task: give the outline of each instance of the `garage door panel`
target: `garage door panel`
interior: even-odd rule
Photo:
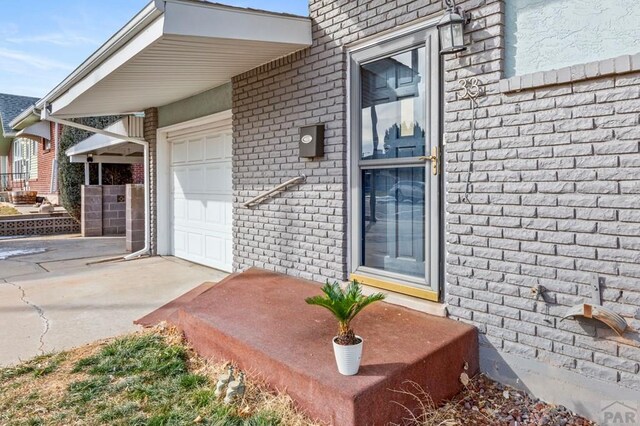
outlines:
[[[187,162],[187,143],[183,141],[184,142],[174,142],[172,145],[172,162],[175,164],[179,164]]]
[[[225,134],[221,137],[223,138],[224,154],[224,158],[228,159],[232,159],[232,136],[229,132],[228,134]]]
[[[215,261],[223,264],[227,262],[226,255],[226,244],[225,239],[219,237],[208,235],[206,237],[206,241],[205,245],[206,249],[206,256],[211,259]]]
[[[185,190],[185,194],[195,194],[202,193],[204,189],[204,179],[205,175],[204,166],[193,166],[188,168],[188,184]]]
[[[187,200],[187,220],[191,222],[200,222],[203,220],[204,212],[204,207],[201,200],[193,200],[189,199],[191,200]]]
[[[197,137],[190,136],[186,133],[180,136],[181,140],[176,142],[171,141],[173,185],[172,191],[173,207],[173,223],[174,255],[192,261],[231,272],[232,256],[232,163],[231,159],[232,139],[230,131],[226,130],[221,133],[203,134],[200,129]]]
[[[218,135],[216,136],[212,136],[205,138],[205,160],[221,160],[225,158],[225,148],[223,144],[224,140],[222,135]]]
[[[185,168],[174,168],[172,173],[173,177],[173,181],[172,192],[177,195],[182,195],[186,192],[188,192],[186,185],[188,185],[189,179],[188,174],[188,170]]]
[[[186,239],[187,237],[187,233],[180,230],[176,229],[174,233],[174,249],[177,251],[183,251],[183,252],[187,250],[187,243]]]
[[[216,201],[211,200],[207,201],[206,212],[206,222],[209,224],[213,224],[218,225],[224,227],[226,224],[226,207],[227,203]]]
[[[204,241],[205,237],[201,233],[193,232],[188,232],[188,253],[197,256],[202,256],[204,253]]]
[[[186,219],[186,212],[187,208],[186,204],[186,200],[177,198],[174,198],[173,208],[174,218],[175,221],[180,221]]]
[[[203,139],[201,138],[199,139],[189,140],[188,145],[188,160],[190,163],[195,162],[199,162],[203,160],[204,156],[204,152]]]
[[[226,163],[214,163],[206,166],[204,183],[206,194],[231,194],[230,175],[231,170]]]

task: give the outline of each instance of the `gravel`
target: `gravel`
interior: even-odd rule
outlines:
[[[517,426],[526,425],[549,426],[576,426],[595,425],[596,423],[575,414],[563,406],[548,404],[523,392],[493,381],[483,375],[479,375],[470,380],[465,390],[458,395],[451,401],[436,410],[440,412],[435,416],[426,416],[422,418],[422,425],[433,424],[428,421],[429,417],[436,417],[440,419],[444,417],[448,420],[444,425],[494,425]]]

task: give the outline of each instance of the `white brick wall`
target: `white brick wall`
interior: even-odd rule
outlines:
[[[636,330],[619,337],[600,325],[559,319],[569,306],[590,299],[592,272],[604,277],[603,304],[624,316],[634,330],[640,329],[640,249],[640,73],[630,73],[504,94],[500,90],[504,58],[503,1],[494,0],[469,0],[461,5],[474,13],[468,36],[473,41],[467,53],[446,57],[444,79],[444,127],[446,170],[446,252],[445,297],[451,317],[475,324],[482,331],[482,343],[503,351],[640,391],[640,339]],[[442,10],[442,1],[358,1],[311,0],[314,45],[309,49],[233,79],[234,145],[234,269],[257,266],[320,281],[347,278],[346,127],[346,58],[342,45],[421,18],[438,16]],[[458,79],[478,76],[486,89],[477,113],[471,204],[461,203],[471,130],[469,101],[457,100]],[[313,161],[298,158],[297,143],[298,127],[319,122],[326,122],[326,157]],[[252,196],[302,172],[310,176],[307,182],[252,210],[241,205]],[[546,302],[531,297],[530,288],[541,284],[546,290]]]

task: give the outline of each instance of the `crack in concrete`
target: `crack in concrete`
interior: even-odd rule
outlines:
[[[43,324],[43,328],[42,332],[39,337],[39,344],[38,351],[40,355],[44,355],[45,336],[49,332],[50,326],[50,321],[46,316],[44,310],[39,306],[27,300],[26,292],[23,287],[18,284],[2,279],[3,282],[17,289],[21,292],[20,298],[23,303],[36,311],[39,317]]]

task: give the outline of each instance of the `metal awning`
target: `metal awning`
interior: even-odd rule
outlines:
[[[167,104],[199,93],[230,81],[232,77],[312,45],[310,18],[228,6],[193,0],[154,0],[68,77],[37,104],[40,109],[48,106],[50,114],[61,118],[132,113]],[[44,119],[48,112],[43,112]]]
[[[105,128],[104,130],[106,134],[97,133],[87,138],[65,151],[65,154],[70,157],[70,162],[88,162],[118,164],[129,164],[142,163],[144,149],[142,145],[131,142],[118,137],[117,134],[136,138],[143,138],[143,118],[134,116],[127,116]]]

